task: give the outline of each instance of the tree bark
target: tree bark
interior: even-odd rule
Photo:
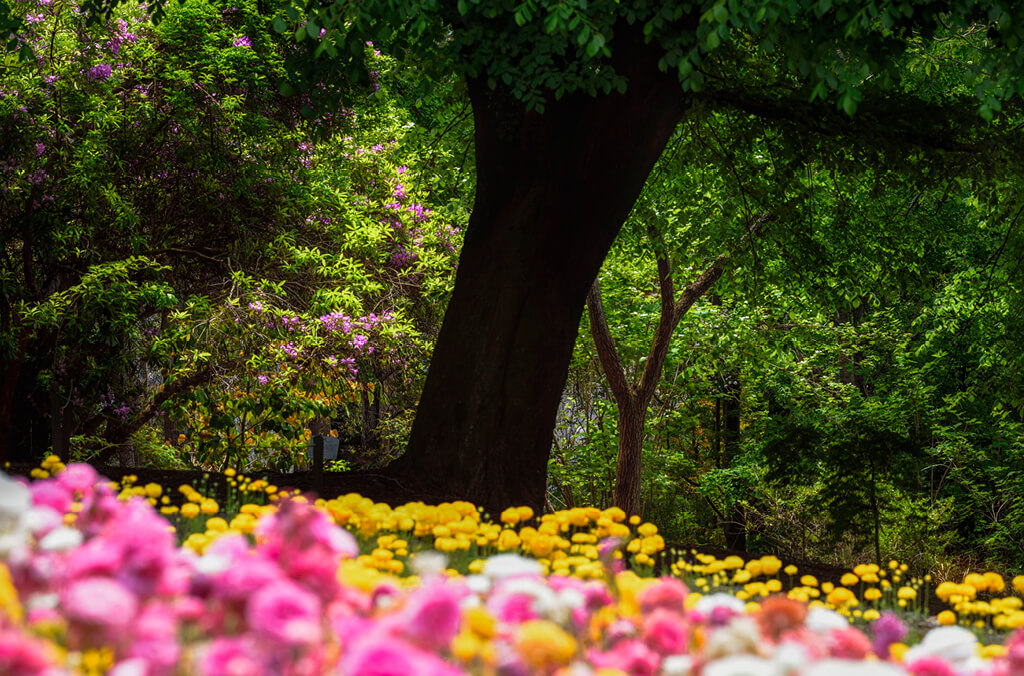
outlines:
[[[438,338],[406,453],[392,465],[389,473],[440,497],[469,499],[494,511],[515,503],[542,509],[546,486],[546,471],[556,416],[587,292],[649,173],[682,116],[685,101],[677,79],[658,70],[659,51],[636,34],[616,36],[613,62],[617,71],[630,79],[627,93],[591,97],[580,93],[549,101],[543,114],[528,110],[506,91],[490,91],[483,79],[469,79],[468,88],[474,112],[478,183],[475,204],[465,237],[453,294]]]

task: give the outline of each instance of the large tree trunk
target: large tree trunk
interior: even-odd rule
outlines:
[[[614,46],[616,70],[629,78],[628,93],[598,96],[575,95],[548,101],[544,114],[529,111],[504,90],[492,91],[479,78],[468,81],[474,113],[478,183],[474,208],[465,237],[454,291],[440,332],[406,452],[388,472],[423,487],[425,495],[473,500],[493,511],[512,504],[526,504],[538,509],[544,505],[546,470],[557,411],[587,291],[650,172],[681,117],[685,104],[677,79],[657,69],[658,49],[645,45],[639,36],[617,35]]]

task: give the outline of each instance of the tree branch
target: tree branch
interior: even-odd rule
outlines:
[[[595,343],[598,356],[612,392],[619,406],[624,406],[631,398],[630,388],[607,323],[606,317],[601,298],[599,280],[595,279],[588,293],[587,304],[591,334]]]

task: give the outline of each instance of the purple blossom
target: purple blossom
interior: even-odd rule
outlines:
[[[906,626],[893,612],[885,612],[870,625],[873,636],[873,649],[876,655],[888,655],[890,646],[902,640],[908,631]]]
[[[235,39],[233,43],[233,47],[239,47],[248,48],[252,46],[251,40],[246,36],[242,36]]]
[[[257,382],[261,385],[267,385],[269,382],[269,378],[266,376],[261,374],[257,376]]]
[[[107,80],[112,74],[112,65],[105,63],[101,63],[90,68],[87,74],[88,79],[96,81],[97,80]]]
[[[37,142],[35,145],[36,156],[39,157],[44,153],[46,148],[45,144],[41,142]]]
[[[25,22],[30,25],[36,25],[44,21],[44,16],[41,12],[36,14],[27,14],[25,18]]]

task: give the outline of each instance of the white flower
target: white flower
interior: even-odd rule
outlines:
[[[12,518],[20,520],[22,514],[28,511],[32,504],[30,491],[25,485],[16,481],[0,470],[0,528],[6,523],[1,519]]]
[[[83,543],[83,536],[81,532],[76,529],[65,526],[61,526],[49,532],[39,543],[39,547],[44,551],[65,551],[77,548]]]
[[[848,660],[836,659],[825,659],[813,663],[805,670],[801,672],[801,676],[905,676],[907,672],[894,665],[879,661]]]
[[[701,597],[697,602],[694,609],[706,616],[710,614],[715,608],[723,607],[738,613],[744,613],[746,608],[745,603],[731,594],[725,593],[717,593]]]
[[[792,641],[784,641],[777,646],[773,655],[773,659],[779,666],[782,672],[786,674],[796,673],[802,667],[812,660],[808,650],[803,644]]]
[[[662,662],[661,668],[663,676],[691,676],[694,663],[694,658],[689,655],[673,655],[665,658]]]
[[[702,671],[703,676],[783,676],[783,673],[778,665],[771,661],[751,655],[733,655],[707,664]]]
[[[747,614],[733,617],[725,626],[716,629],[710,633],[704,647],[705,653],[710,659],[745,653],[753,654],[758,652],[762,642],[761,630],[756,620]]]
[[[438,576],[446,569],[448,561],[447,556],[443,553],[431,550],[425,550],[416,553],[410,561],[410,565],[415,574],[424,579]]]
[[[490,580],[482,575],[468,575],[465,579],[467,585],[472,592],[479,595],[484,596],[488,594],[491,588],[491,584]]]
[[[849,628],[849,621],[837,612],[826,608],[817,607],[809,609],[805,622],[805,626],[810,630],[820,635],[829,635],[834,630],[841,630]]]
[[[493,580],[503,579],[518,576],[531,576],[538,577],[542,575],[543,569],[538,561],[515,554],[499,554],[486,560],[483,570],[483,575]]]
[[[31,493],[27,487],[11,478],[0,470],[0,558],[6,558],[14,552],[27,546],[28,538],[30,531],[26,522],[26,516],[32,507]]]
[[[962,669],[967,666],[970,660],[977,655],[978,645],[977,637],[970,631],[963,627],[952,625],[932,628],[918,644],[909,649],[904,656],[904,663],[910,664],[916,660],[927,657],[937,657],[947,662],[955,669]]]
[[[202,555],[193,563],[195,571],[203,575],[210,576],[215,576],[225,572],[231,568],[233,564],[233,559],[228,554],[211,552]]]

